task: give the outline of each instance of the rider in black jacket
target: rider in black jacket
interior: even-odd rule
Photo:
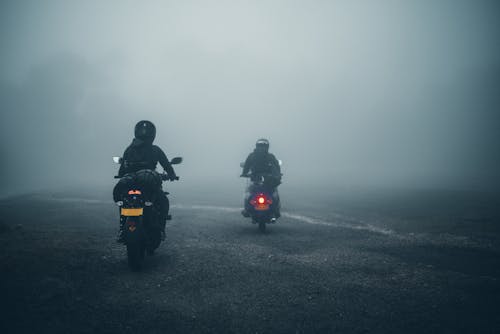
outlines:
[[[118,174],[121,178],[113,190],[113,195],[115,202],[120,200],[121,192],[127,188],[136,172],[143,170],[155,170],[158,162],[166,172],[170,180],[175,180],[176,176],[175,172],[167,157],[161,148],[153,144],[156,133],[156,129],[153,123],[149,121],[144,120],[137,123],[135,127],[135,137],[130,145],[126,149],[122,158],[123,161],[120,167]],[[159,181],[151,191],[155,194],[156,201],[160,212],[160,221],[164,230],[169,208],[169,203],[167,198],[161,187],[161,181]],[[121,239],[121,226],[120,231],[119,239]]]
[[[278,203],[274,213],[276,218],[280,218],[280,211],[279,198],[276,187],[281,183],[281,172],[280,163],[273,154],[269,153],[269,141],[263,138],[256,141],[256,146],[253,152],[249,154],[244,164],[241,177],[245,177],[249,176],[249,171],[253,174],[267,174],[272,176],[267,179],[267,185],[274,193]],[[245,208],[242,213],[246,217],[248,214],[247,210],[248,206],[247,200],[245,200]]]

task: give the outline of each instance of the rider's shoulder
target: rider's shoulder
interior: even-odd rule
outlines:
[[[152,149],[156,152],[163,152],[163,151],[160,147],[156,145],[152,145]]]
[[[268,157],[274,160],[277,160],[274,154],[270,153],[268,153]]]
[[[123,156],[125,156],[129,154],[133,148],[132,145],[130,145],[126,147],[124,151]]]

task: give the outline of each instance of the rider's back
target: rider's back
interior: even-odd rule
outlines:
[[[123,155],[123,159],[125,163],[123,165],[123,170],[120,172],[127,173],[133,173],[139,170],[144,169],[149,169],[154,170],[157,164],[165,154],[163,152],[159,147],[148,142],[142,141],[135,138],[129,146],[128,146]]]
[[[277,160],[274,155],[270,153],[257,152],[253,151],[255,152],[250,153],[246,161],[245,166],[253,174],[268,174],[275,175],[280,173],[279,164]]]

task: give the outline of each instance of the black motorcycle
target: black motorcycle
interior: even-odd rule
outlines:
[[[160,213],[159,209],[155,203],[155,192],[150,189],[137,179],[136,174],[147,173],[158,180],[160,187],[162,182],[170,179],[166,173],[161,174],[152,170],[143,169],[134,174],[128,174],[124,176],[130,179],[130,182],[126,182],[127,187],[120,194],[120,200],[116,202],[120,209],[120,223],[122,227],[122,239],[127,248],[127,253],[128,263],[131,270],[136,271],[140,270],[146,253],[151,256],[159,246],[162,240],[163,228],[160,218]],[[172,164],[179,164],[183,161],[181,157],[176,157],[169,162]],[[119,164],[125,163],[121,157],[114,157],[113,160]],[[166,219],[172,219],[170,215]],[[119,175],[114,178],[121,178]]]
[[[252,174],[243,176],[249,178],[249,180],[245,197],[245,210],[242,212],[244,216],[250,218],[254,224],[258,224],[259,231],[265,232],[267,224],[275,223],[277,219],[276,212],[280,204],[279,197],[276,187],[280,182],[280,177],[269,174]]]

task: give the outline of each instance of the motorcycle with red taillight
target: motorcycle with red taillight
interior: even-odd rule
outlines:
[[[267,224],[274,224],[280,216],[277,214],[280,204],[279,195],[276,187],[280,182],[280,177],[270,174],[250,174],[242,176],[248,178],[244,203],[245,207],[242,213],[244,217],[251,218],[252,224],[257,224],[260,232],[265,232]]]
[[[122,243],[127,247],[127,253],[128,265],[132,271],[139,271],[142,267],[145,256],[145,254],[152,255],[159,246],[163,238],[163,227],[160,216],[159,202],[156,187],[161,187],[161,183],[170,179],[166,173],[161,174],[153,170],[147,169],[142,169],[135,173],[127,174],[121,177],[116,175],[115,178],[126,179],[120,192],[120,200],[115,203],[119,206],[120,214],[120,225],[122,229]],[[182,162],[182,157],[176,157],[169,162],[172,164],[178,164]],[[121,157],[114,157],[113,161],[119,164],[126,163]],[[171,215],[167,215],[167,220],[171,219]],[[168,196],[168,191],[164,193]]]

